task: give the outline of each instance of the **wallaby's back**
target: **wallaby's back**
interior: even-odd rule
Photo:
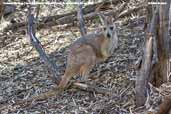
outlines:
[[[82,46],[83,45],[87,45],[91,46],[91,47],[96,55],[96,57],[102,58],[103,56],[100,49],[102,48],[102,45],[109,42],[109,40],[105,38],[106,37],[102,34],[104,33],[92,33],[90,34],[89,34],[85,36],[80,38],[74,42],[71,46],[69,50],[72,52],[76,51],[77,49],[78,48]]]

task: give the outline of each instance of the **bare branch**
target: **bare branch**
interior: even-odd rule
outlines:
[[[85,25],[83,17],[83,11],[82,10],[83,4],[81,4],[82,0],[78,0],[79,4],[78,8],[77,19],[78,17],[80,31],[82,36],[85,36],[87,32],[86,31]]]
[[[34,18],[33,13],[32,15],[30,11],[28,18],[28,32],[29,38],[33,46],[34,48],[35,46],[35,48],[39,54],[41,59],[45,62],[53,74],[53,81],[59,81],[59,78],[57,78],[58,74],[57,69],[57,67],[55,63],[50,61],[49,57],[47,56],[40,42],[35,35],[35,30],[33,26],[34,25],[33,20],[34,22]]]

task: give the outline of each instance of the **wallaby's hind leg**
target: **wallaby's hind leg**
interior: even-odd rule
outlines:
[[[92,68],[94,65],[95,64],[91,64],[89,65],[82,65],[80,69],[81,81],[82,82],[87,82],[88,81],[89,73]]]
[[[83,77],[84,78],[86,78],[89,73],[89,71],[92,67],[93,66],[94,66],[96,60],[96,56],[94,51],[91,46],[87,45],[83,45],[79,46],[79,48],[74,48],[75,50],[71,52],[68,56],[67,61],[67,67],[60,83],[58,87],[62,89],[66,89],[65,88],[70,80],[71,78],[80,73]]]
[[[71,68],[72,67],[67,67],[65,71],[65,73],[62,77],[62,78],[58,87],[61,89],[65,89],[65,88],[72,77],[73,77],[78,74],[78,69],[77,69],[73,67]]]

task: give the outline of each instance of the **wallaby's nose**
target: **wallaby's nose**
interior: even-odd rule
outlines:
[[[108,33],[107,32],[107,37],[110,38],[112,36]]]

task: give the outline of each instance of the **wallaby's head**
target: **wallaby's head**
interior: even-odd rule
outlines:
[[[105,37],[108,37],[106,38],[110,39],[111,44],[110,45],[110,49],[111,47],[110,51],[112,51],[116,48],[118,47],[118,36],[117,35],[115,23],[113,21],[113,17],[111,16],[104,16],[103,14],[99,14],[100,20],[102,24],[103,28],[103,30],[102,30]]]

